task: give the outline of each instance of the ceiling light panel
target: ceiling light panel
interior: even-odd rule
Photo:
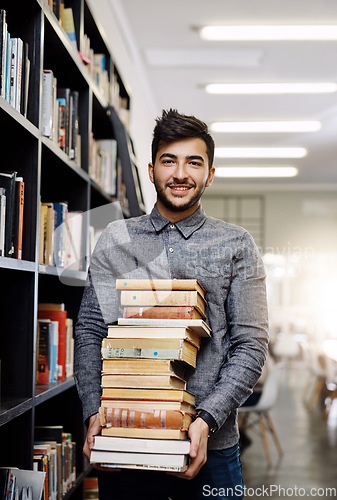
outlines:
[[[206,85],[205,89],[207,93],[212,94],[300,94],[323,93],[332,93],[337,91],[337,84],[333,82],[326,82],[308,83],[302,82],[304,83],[219,83]]]
[[[318,131],[321,127],[321,123],[318,121],[261,121],[259,122],[216,122],[210,125],[210,130],[213,132],[228,133],[272,133],[301,132],[313,132]]]
[[[261,41],[265,40],[276,41],[299,41],[322,40],[337,40],[337,25],[262,25],[258,26],[246,25],[232,26],[206,26],[200,29],[200,37],[205,40],[214,41]]]
[[[274,147],[269,148],[253,147],[219,147],[215,149],[215,157],[218,158],[303,158],[307,153],[306,149],[302,147],[286,147],[282,148]]]
[[[280,178],[293,177],[297,175],[298,171],[295,167],[289,166],[284,166],[270,167],[264,166],[260,167],[252,166],[247,166],[243,167],[216,167],[215,173],[215,177],[228,178]]]

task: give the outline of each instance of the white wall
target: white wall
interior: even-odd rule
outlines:
[[[124,83],[131,96],[131,135],[134,142],[145,202],[148,212],[152,208],[155,198],[153,186],[148,179],[147,168],[148,163],[151,159],[151,148],[152,134],[156,116],[158,115],[142,65],[141,58],[128,27],[128,23],[123,13],[122,2],[118,0],[89,0],[89,4],[108,47],[112,55]]]

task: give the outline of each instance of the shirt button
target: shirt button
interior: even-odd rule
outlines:
[[[175,227],[174,223],[173,225],[172,223],[170,226],[171,229],[174,229]]]
[[[173,248],[169,248],[169,252],[172,253],[174,251]]]

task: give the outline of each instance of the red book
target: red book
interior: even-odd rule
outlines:
[[[59,332],[58,355],[58,380],[65,380],[66,350],[66,325],[67,311],[64,310],[64,304],[39,304],[38,311],[38,319],[49,319],[53,321],[58,321],[59,325]]]

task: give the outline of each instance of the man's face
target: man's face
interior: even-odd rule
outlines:
[[[164,143],[159,147],[154,164],[149,163],[149,172],[150,180],[154,183],[157,194],[157,208],[162,215],[173,222],[185,218],[193,213],[198,208],[200,199],[205,189],[212,183],[215,169],[209,167],[206,144],[201,138],[188,138],[177,141],[168,143]]]

